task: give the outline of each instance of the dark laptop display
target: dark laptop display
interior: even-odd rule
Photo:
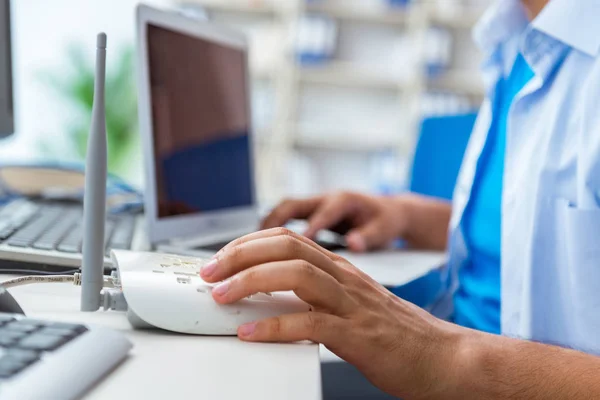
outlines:
[[[147,31],[154,143],[154,157],[159,218],[249,206],[253,201],[249,136],[250,124],[249,110],[247,106],[246,56],[244,51],[168,30],[150,24]]]

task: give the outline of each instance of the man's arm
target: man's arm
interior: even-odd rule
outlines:
[[[422,249],[445,250],[447,246],[448,230],[451,217],[452,209],[451,203],[438,199],[417,195],[403,195],[396,198],[400,206],[406,208],[407,227],[404,237],[411,247]]]
[[[200,274],[205,281],[218,284],[212,291],[213,299],[220,304],[232,304],[253,294],[293,290],[299,298],[312,306],[310,312],[286,315],[245,324],[237,330],[241,340],[256,342],[293,342],[308,340],[323,344],[336,354],[359,369],[374,384],[389,393],[404,399],[577,399],[600,398],[600,359],[574,351],[477,332],[437,319],[422,309],[397,297],[344,259],[321,248],[309,239],[280,228],[253,233],[230,243],[202,268]]]
[[[503,337],[468,331],[460,342],[452,370],[451,385],[452,398],[503,399],[596,399],[600,398],[600,358],[573,350]]]

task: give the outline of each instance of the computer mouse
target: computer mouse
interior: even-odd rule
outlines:
[[[18,303],[14,298],[4,287],[0,286],[0,313],[22,314],[26,314],[24,312]]]
[[[333,251],[344,250],[348,248],[348,245],[344,236],[340,234],[330,230],[323,229],[318,232],[314,240],[318,245],[328,250]],[[297,220],[295,219],[288,222],[285,227],[300,235],[304,235],[309,226],[307,220]]]
[[[292,293],[257,294],[233,304],[221,305],[215,302],[211,294],[213,285],[207,283],[199,277],[199,270],[208,260],[192,257],[157,253],[114,250],[111,254],[113,264],[117,270],[118,281],[128,305],[128,318],[133,327],[154,327],[174,332],[201,335],[236,335],[238,327],[243,324],[280,315],[309,311],[309,306]]]

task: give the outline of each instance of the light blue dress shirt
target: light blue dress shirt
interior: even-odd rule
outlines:
[[[563,345],[600,355],[600,0],[552,0],[530,25],[518,0],[499,0],[484,16],[475,31],[475,37],[487,57],[482,70],[489,95],[512,64],[518,51],[522,53],[536,75],[516,97],[509,112],[507,124],[502,206],[501,251],[501,325],[503,333],[510,336]],[[466,153],[455,191],[449,243],[450,260],[445,272],[451,288],[432,310],[442,316],[451,313],[453,289],[457,287],[458,272],[469,257],[460,226],[472,188],[476,167],[493,118],[490,96],[483,104]]]

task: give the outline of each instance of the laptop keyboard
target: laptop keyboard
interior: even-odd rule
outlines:
[[[3,207],[0,211],[0,241],[16,248],[31,248],[50,251],[54,250],[67,253],[81,253],[82,249],[83,223],[83,210],[81,205],[53,203],[37,203],[21,200],[16,200]],[[131,215],[108,215],[106,223],[104,247],[107,257],[111,249],[130,249],[134,231],[135,217]]]
[[[30,366],[43,359],[44,355],[63,346],[87,331],[86,327],[82,325],[53,322],[45,322],[23,317],[19,317],[9,314],[0,313],[0,380],[12,377]]]

